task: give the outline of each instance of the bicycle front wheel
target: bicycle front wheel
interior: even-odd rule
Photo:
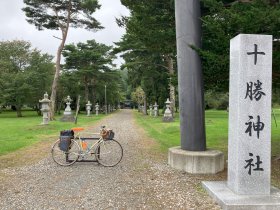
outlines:
[[[60,145],[60,140],[58,139],[53,146],[51,151],[53,160],[58,164],[62,166],[68,166],[73,164],[78,160],[80,152],[80,149],[78,143],[74,140],[72,138],[70,146],[68,151],[62,151],[60,148],[59,143]]]
[[[118,164],[121,160],[123,156],[123,151],[122,147],[119,142],[118,142],[115,140],[103,140],[103,141],[99,143],[96,149],[95,154],[97,161],[102,165],[108,167],[112,167]]]

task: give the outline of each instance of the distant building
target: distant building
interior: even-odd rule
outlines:
[[[121,109],[130,109],[134,107],[132,106],[135,106],[132,100],[125,100],[121,102],[120,103]]]

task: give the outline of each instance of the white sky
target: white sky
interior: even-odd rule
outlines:
[[[38,31],[35,26],[28,23],[25,19],[26,18],[24,12],[20,9],[24,7],[23,0],[0,0],[0,41],[12,40],[16,39],[30,41],[33,47],[38,49],[45,53],[55,56],[58,47],[60,43],[60,40],[54,38],[53,35],[61,38],[61,31],[49,30]],[[119,28],[114,20],[122,15],[127,16],[129,15],[129,11],[125,7],[121,5],[120,0],[99,0],[99,3],[103,6],[93,15],[101,24],[105,29],[94,32],[81,29],[76,29],[70,28],[67,39],[66,44],[72,43],[83,42],[87,40],[94,39],[98,42],[108,45],[113,45],[113,42],[117,42],[125,32],[124,28]],[[120,58],[114,62],[120,65],[121,61]]]

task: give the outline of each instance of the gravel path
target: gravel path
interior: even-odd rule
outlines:
[[[137,127],[133,119],[133,115],[131,110],[122,110],[103,120],[98,125],[104,124],[113,129],[116,133],[115,137],[122,145],[124,150],[124,154],[122,162],[113,168],[102,167],[96,163],[76,163],[69,167],[62,167],[55,164],[52,160],[50,156],[32,165],[15,168],[9,168],[0,170],[2,181],[0,178],[0,209],[208,209],[220,209],[202,189],[200,183],[201,180],[214,179],[214,176],[196,176],[172,169],[167,164],[167,154],[161,155],[155,142],[148,137],[142,129]],[[98,131],[98,126],[90,128],[94,131]]]

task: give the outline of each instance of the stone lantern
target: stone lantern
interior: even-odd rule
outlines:
[[[70,107],[72,100],[70,97],[71,96],[67,96],[66,100],[64,101],[66,101],[66,105],[67,105],[65,109],[63,117],[59,120],[61,121],[66,122],[74,122],[75,120],[74,116],[72,114],[71,107]]]
[[[156,101],[154,105],[153,104],[154,110],[154,117],[157,117],[158,115],[158,108],[159,104],[158,106]]]
[[[43,122],[40,124],[44,125],[48,125],[49,121],[49,113],[50,109],[49,105],[51,101],[48,98],[48,94],[46,93],[45,92],[44,97],[42,100],[39,100],[39,103],[41,103],[41,109],[40,109],[43,115]]]
[[[163,121],[166,122],[172,122],[173,120],[173,118],[172,113],[170,109],[171,105],[170,105],[171,103],[169,99],[169,97],[165,103],[166,105],[166,109],[164,113]]]
[[[96,116],[98,116],[99,112],[99,104],[97,102],[95,106]]]
[[[71,107],[70,107],[72,100],[69,95],[68,97],[67,95],[66,101],[66,105],[67,105],[64,112],[64,115],[72,115]]]
[[[92,105],[89,100],[88,103],[86,105],[87,116],[90,116],[90,113]]]

